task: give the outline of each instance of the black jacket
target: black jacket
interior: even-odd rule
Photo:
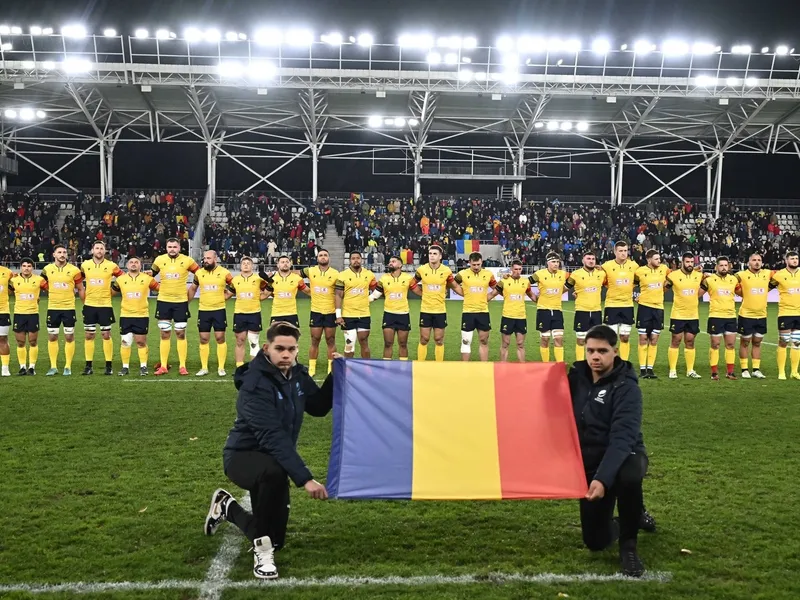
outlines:
[[[606,377],[594,384],[589,364],[585,361],[575,362],[568,375],[573,406],[586,472],[594,472],[593,479],[599,480],[607,489],[611,487],[621,466],[631,453],[645,451],[641,430],[642,410],[642,396],[637,377],[631,363],[616,356],[613,369]]]
[[[293,482],[299,487],[314,478],[295,448],[305,413],[323,418],[331,410],[333,397],[333,377],[329,375],[321,388],[311,378],[306,367],[298,364],[291,369],[287,379],[261,350],[249,363],[238,368],[235,374],[235,385],[239,391],[236,405],[237,417],[226,441],[223,453],[226,470],[230,458],[235,451],[260,451],[271,455],[286,471]]]

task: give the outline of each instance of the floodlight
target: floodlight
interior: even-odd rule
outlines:
[[[412,127],[415,127],[419,125],[419,123],[418,119],[415,119],[413,118],[408,120],[408,125]]]
[[[695,42],[692,47],[692,52],[697,55],[708,55],[712,54],[717,51],[717,47],[712,44],[704,42]]]
[[[332,32],[321,37],[322,41],[330,45],[335,46],[340,46],[343,42],[343,37],[341,33],[337,32]]]
[[[42,68],[46,70],[51,70],[55,68],[55,63],[52,61],[46,61],[42,62]]]
[[[244,72],[244,67],[239,61],[222,61],[218,66],[218,72],[221,77],[236,78],[242,77]]]
[[[788,46],[784,45],[779,45],[778,47],[777,45],[775,52],[779,55],[785,55],[789,53],[789,49]]]
[[[170,38],[170,34],[169,30],[165,29],[160,29],[156,31],[155,35],[156,39],[161,40],[168,39]]]
[[[8,51],[12,50],[13,46],[11,43],[4,43],[0,44],[0,50],[4,51]]]
[[[394,121],[396,121],[392,118],[388,118],[383,121],[384,126],[385,125],[390,126],[394,125]]]
[[[758,85],[758,79],[754,77],[747,77],[749,78],[745,79],[745,84],[749,87],[754,87]]]
[[[62,63],[62,68],[64,72],[73,74],[89,72],[91,69],[91,62],[85,59],[71,58],[66,58]]]
[[[46,27],[48,28],[43,28],[42,33],[42,35],[52,35],[54,31],[52,27]]]
[[[475,73],[475,77],[476,81],[484,81],[488,78],[486,72],[482,71],[478,71],[476,72]]]
[[[519,64],[519,54],[505,54],[502,58],[502,65],[509,67],[517,67]]]
[[[427,62],[431,65],[436,65],[440,63],[442,59],[441,55],[437,52],[430,52],[427,56]]]
[[[462,48],[467,49],[473,49],[477,47],[477,40],[474,36],[469,36],[462,39]]]
[[[689,53],[689,46],[686,42],[678,40],[667,40],[662,43],[662,53],[666,56],[682,56]]]
[[[17,113],[15,110],[11,109],[6,109],[4,112],[4,116],[9,119],[14,119],[17,117]]]
[[[261,29],[256,32],[254,37],[257,44],[271,46],[277,46],[281,44],[283,40],[283,36],[282,32],[274,28],[268,28],[264,29]]]
[[[586,122],[578,122],[576,125],[576,129],[579,131],[583,132],[588,131],[590,125]]]
[[[739,78],[735,77],[728,77],[726,80],[726,85],[732,87],[740,85],[741,81]]]
[[[397,127],[404,127],[406,123],[405,119],[401,117],[399,117],[394,119],[394,125]]]
[[[36,113],[36,117],[42,119],[46,118],[47,115],[45,111],[41,110],[37,110]]]
[[[35,116],[35,111],[29,108],[24,108],[19,111],[19,115],[20,119],[28,121],[33,120]]]
[[[432,47],[434,41],[432,36],[428,34],[406,34],[399,37],[399,44],[401,47],[412,48],[427,49]]]
[[[508,70],[510,71],[505,72],[502,80],[505,84],[510,85],[514,85],[519,82],[519,72],[512,70]]]
[[[547,41],[541,37],[521,36],[517,41],[517,50],[522,53],[544,53],[547,49]]]
[[[199,42],[203,39],[203,35],[201,31],[197,28],[193,27],[188,27],[184,32],[184,36],[185,40],[189,43],[195,43]]]
[[[203,36],[204,40],[210,43],[218,43],[221,39],[221,35],[218,29],[210,28],[204,32]]]
[[[557,59],[559,60],[555,63],[559,66],[561,66],[563,63],[563,59]]]
[[[147,38],[149,35],[148,29],[140,28],[135,31],[135,37],[141,39]]]
[[[473,77],[473,73],[471,70],[467,69],[463,69],[459,71],[459,79],[466,82],[470,81]]]
[[[22,33],[22,28],[18,26],[12,26],[10,31],[12,35],[21,35]]]
[[[509,35],[505,35],[497,39],[496,45],[497,49],[503,52],[507,52],[512,50],[514,46],[514,41]]]
[[[740,54],[747,55],[752,52],[752,47],[749,45],[734,45],[732,48],[732,54]]]
[[[559,127],[559,123],[556,121],[549,121],[547,124],[547,130],[552,131],[556,131]]]
[[[77,24],[73,24],[62,27],[61,32],[65,37],[74,38],[83,38],[87,36],[85,26]]]
[[[383,124],[383,120],[382,117],[378,116],[370,116],[368,120],[368,123],[370,127],[379,127]]]
[[[638,54],[647,54],[653,51],[654,47],[655,46],[646,40],[640,40],[634,43],[634,52]]]
[[[620,50],[625,51],[628,49],[628,44],[623,44],[620,46]]]
[[[35,67],[35,62],[33,61],[23,61],[22,64],[23,68],[30,69],[36,68]]]
[[[240,32],[237,34],[238,40],[242,41],[246,41],[247,39],[247,34],[242,32]]]
[[[250,63],[248,70],[248,76],[253,79],[271,79],[277,74],[277,69],[273,63],[264,61],[255,61]]]
[[[560,129],[563,131],[568,131],[572,129],[573,125],[573,123],[569,121],[565,121],[560,124]]]
[[[498,81],[502,78],[503,74],[502,73],[494,72],[490,74],[490,76],[493,81]]]
[[[695,78],[695,82],[697,86],[702,87],[712,87],[717,85],[717,78],[707,75],[701,75]]]
[[[761,51],[764,55],[765,54],[769,52],[769,47],[765,46],[766,47],[762,47]]]
[[[115,29],[111,28],[108,28],[104,29],[103,34],[106,37],[116,37],[117,33]]]
[[[371,46],[374,42],[374,38],[371,34],[367,33],[363,33],[358,35],[357,40],[358,45],[363,47],[367,47]]]
[[[444,62],[447,64],[453,65],[458,63],[458,57],[457,53],[454,53],[450,52],[452,53],[447,53],[444,58]]]
[[[611,48],[611,44],[609,40],[604,38],[600,38],[594,40],[592,44],[592,49],[595,53],[600,54],[607,54]]]
[[[564,52],[571,53],[577,53],[581,51],[582,45],[581,40],[577,39],[568,39],[563,43],[562,47]]]
[[[462,39],[458,36],[446,36],[437,38],[436,45],[437,47],[444,48],[459,49],[462,45]]]
[[[39,26],[31,26],[29,29],[30,34],[33,35],[41,35],[42,33],[42,28]]]
[[[310,46],[314,40],[314,35],[312,31],[305,29],[290,29],[286,34],[284,41],[288,45],[297,47]]]
[[[9,35],[10,33],[10,27],[7,25],[0,25],[0,35]]]
[[[237,33],[233,31],[227,31],[225,34],[225,40],[230,42],[238,40],[237,39]]]
[[[472,59],[469,57],[462,57],[462,62],[468,64],[470,64]]]
[[[544,122],[538,121],[539,122],[535,122],[534,126],[536,129],[540,129],[544,128],[545,125]]]

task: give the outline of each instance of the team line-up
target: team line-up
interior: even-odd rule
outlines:
[[[315,374],[321,341],[325,337],[329,371],[336,348],[336,329],[344,329],[345,357],[353,357],[358,343],[362,358],[369,358],[370,303],[383,296],[384,359],[392,359],[396,339],[400,360],[408,360],[408,338],[410,330],[409,292],[421,297],[417,360],[426,360],[428,345],[433,338],[435,360],[443,361],[448,288],[462,296],[461,359],[469,361],[474,333],[478,332],[480,361],[488,360],[490,324],[489,301],[502,296],[500,361],[507,361],[513,335],[518,361],[525,361],[526,296],[537,304],[536,328],[540,333],[541,360],[549,362],[551,339],[555,361],[564,361],[562,297],[568,291],[575,297],[576,358],[583,361],[586,331],[603,322],[619,334],[621,359],[628,360],[633,327],[638,330],[638,357],[642,378],[655,379],[657,344],[664,326],[664,292],[671,287],[674,297],[670,318],[669,378],[676,379],[679,350],[683,342],[687,376],[695,379],[695,337],[700,333],[699,300],[707,292],[710,300],[706,333],[711,337],[709,356],[712,379],[719,380],[718,365],[722,344],[725,349],[726,378],[735,379],[736,338],[738,333],[741,377],[761,379],[761,343],[767,331],[767,301],[770,288],[779,290],[777,367],[779,379],[785,380],[787,355],[791,348],[791,378],[800,380],[800,282],[797,251],[787,253],[783,270],[762,269],[762,256],[751,254],[746,270],[731,274],[729,259],[718,257],[714,274],[707,275],[695,269],[693,254],[682,255],[681,268],[670,272],[655,249],[647,252],[645,267],[628,258],[628,244],[616,242],[615,257],[598,267],[594,253],[585,253],[582,267],[570,274],[561,269],[560,257],[554,253],[547,256],[547,267],[525,278],[521,261],[512,262],[510,273],[498,280],[483,266],[480,253],[469,255],[469,267],[455,274],[442,261],[442,247],[430,246],[427,264],[420,266],[413,275],[403,271],[400,257],[389,258],[388,271],[379,278],[363,267],[361,253],[350,253],[349,268],[340,272],[331,267],[327,250],[318,250],[317,265],[295,272],[288,257],[279,257],[276,273],[255,272],[253,259],[243,256],[237,277],[218,264],[215,251],[205,251],[202,266],[180,252],[180,241],[171,239],[146,273],[138,257],[127,260],[127,273],[106,258],[105,244],[95,242],[91,258],[78,267],[67,262],[67,248],[56,246],[52,262],[35,276],[33,260],[23,259],[19,274],[0,266],[0,356],[3,376],[10,376],[9,330],[12,324],[9,295],[16,295],[13,325],[20,375],[34,375],[38,355],[39,301],[42,289],[49,293],[46,320],[51,375],[58,375],[59,335],[62,329],[65,340],[65,375],[70,375],[75,350],[76,292],[83,302],[85,375],[92,375],[96,332],[101,331],[106,376],[113,374],[112,294],[120,294],[121,375],[128,375],[133,344],[137,347],[141,375],[148,375],[149,291],[158,291],[155,317],[161,334],[159,363],[155,365],[155,375],[167,374],[174,328],[181,375],[188,375],[186,328],[191,317],[189,305],[199,290],[198,324],[201,367],[198,376],[208,375],[211,331],[216,339],[219,376],[225,376],[227,315],[225,301],[234,296],[235,359],[237,367],[244,364],[247,345],[250,357],[257,355],[262,327],[261,301],[272,297],[271,322],[284,321],[300,326],[296,304],[299,292],[311,297],[309,372]],[[605,311],[602,307],[602,287],[606,288]],[[736,296],[743,298],[737,315]]]

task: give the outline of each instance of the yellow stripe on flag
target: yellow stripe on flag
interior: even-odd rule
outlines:
[[[494,368],[492,363],[426,362],[414,362],[413,367],[413,460],[412,499],[449,499],[474,498],[501,499],[501,485],[494,390]]]

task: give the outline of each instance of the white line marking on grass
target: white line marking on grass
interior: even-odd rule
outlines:
[[[230,522],[223,533],[223,541],[217,553],[209,566],[205,579],[201,587],[200,600],[219,600],[225,585],[229,584],[228,576],[241,550],[241,531]],[[238,502],[244,510],[251,511],[251,500],[248,492]]]
[[[647,582],[668,583],[672,581],[672,572],[646,572],[642,578],[627,578],[620,574],[608,575],[589,573],[566,574],[546,573],[532,575],[515,573],[492,573],[484,575],[470,574],[450,576],[442,575],[414,576],[410,577],[392,576],[381,577],[335,576],[324,578],[288,578],[271,581],[256,580],[234,581],[225,580],[215,585],[218,594],[227,589],[245,589],[277,587],[282,588],[390,586],[421,587],[435,585],[457,585],[523,583],[539,584],[604,583],[622,582],[629,583]],[[52,584],[22,584],[0,585],[0,593],[25,592],[33,594],[60,593],[96,593],[126,591],[144,591],[173,589],[188,590],[205,590],[206,582],[198,580],[164,580],[156,582],[83,582]]]
[[[215,379],[142,379],[123,379],[122,383],[134,384],[147,383],[182,383],[205,384],[214,384],[233,383],[233,378]]]

